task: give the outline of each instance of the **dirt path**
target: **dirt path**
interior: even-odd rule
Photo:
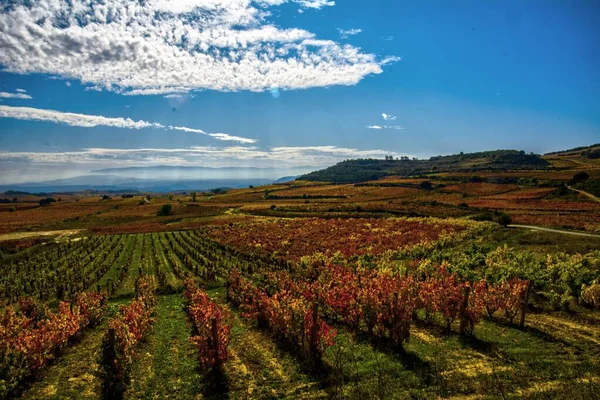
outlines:
[[[570,186],[567,186],[567,188],[571,190],[579,193],[591,199],[592,200],[600,203],[600,198],[590,193],[586,192],[582,190],[576,189]]]
[[[25,232],[16,232],[4,234],[0,234],[0,241],[15,240],[29,238],[44,236],[56,236],[57,239],[64,238],[75,235],[79,233],[85,231],[82,229],[73,229],[69,230],[61,230],[47,231]]]
[[[596,234],[589,233],[579,232],[564,230],[529,225],[512,224],[507,227],[514,228],[518,228],[535,230],[551,232],[579,236],[591,237],[600,238],[600,235]]]

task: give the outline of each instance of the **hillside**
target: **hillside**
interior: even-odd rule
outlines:
[[[548,161],[535,154],[528,154],[523,151],[511,150],[497,150],[492,151],[431,157],[427,160],[408,159],[386,160],[369,159],[347,160],[325,169],[317,171],[301,176],[299,180],[320,181],[339,183],[353,183],[374,180],[391,175],[407,177],[423,175],[433,173],[456,172],[470,172],[535,170],[548,169],[551,165]]]

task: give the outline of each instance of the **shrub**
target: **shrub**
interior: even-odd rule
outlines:
[[[509,214],[504,213],[500,213],[500,214],[494,217],[494,222],[495,222],[505,227],[512,223],[512,219]]]
[[[586,172],[582,171],[577,173],[576,173],[571,180],[570,183],[573,184],[584,182],[588,180],[589,179],[589,175]]]
[[[51,203],[57,201],[53,198],[44,198],[39,201],[39,205],[42,206],[49,206]]]
[[[172,215],[173,211],[173,209],[172,204],[168,203],[169,204],[163,204],[159,210],[157,214],[159,216],[165,216]]]

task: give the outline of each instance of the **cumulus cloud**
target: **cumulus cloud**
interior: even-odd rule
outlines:
[[[369,129],[375,129],[379,130],[384,128],[383,127],[378,125],[370,125],[366,127]]]
[[[135,121],[129,118],[116,117],[108,117],[96,115],[63,112],[54,110],[32,108],[28,107],[15,107],[0,105],[0,118],[11,118],[23,120],[31,120],[44,121],[82,127],[88,127],[105,126],[118,128],[133,129],[152,128],[167,129],[163,124],[144,121]],[[224,133],[208,133],[198,129],[183,127],[177,127],[169,126],[169,130],[175,130],[206,135],[222,141],[234,141],[242,143],[255,143],[256,139],[252,139],[229,135]]]
[[[359,48],[329,40],[318,40],[313,33],[303,29],[278,27],[269,21],[271,8],[287,2],[294,3],[305,9],[318,9],[335,5],[335,1],[321,0],[146,0],[138,2],[127,0],[39,0],[35,1],[12,1],[0,7],[0,64],[6,72],[23,74],[40,73],[71,80],[78,80],[92,90],[99,89],[134,95],[161,95],[205,89],[223,91],[267,91],[274,86],[284,90],[356,84],[368,75],[382,73],[382,66],[400,59],[396,57],[381,57],[363,52]]]
[[[15,99],[31,99],[33,98],[29,95],[28,95],[23,92],[20,92],[17,88],[17,93],[0,92],[0,98]]]
[[[0,152],[0,162],[6,161],[42,164],[102,164],[108,162],[119,165],[181,165],[204,166],[275,166],[279,167],[324,166],[349,158],[382,158],[388,155],[396,157],[407,155],[384,150],[363,150],[333,146],[277,147],[262,149],[255,147],[234,146],[226,147],[197,146],[195,147],[166,149],[162,148],[117,149],[99,148],[91,148],[65,152]]]
[[[16,92],[22,93],[26,93],[26,90],[24,89],[18,88],[17,87]]]
[[[356,28],[346,30],[338,28],[337,29],[341,38],[345,39],[351,36],[358,34],[362,32],[362,29]]]
[[[325,0],[294,0],[294,2],[300,4],[301,6],[305,8],[320,9],[327,6],[335,6],[335,1]]]
[[[387,121],[392,121],[397,119],[397,117],[395,116],[384,113],[382,113],[382,118]]]

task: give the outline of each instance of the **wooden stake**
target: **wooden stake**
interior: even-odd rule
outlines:
[[[520,329],[524,329],[525,323],[525,319],[528,306],[528,302],[530,294],[532,288],[531,281],[528,281],[527,288],[523,297],[521,308],[521,314],[520,321],[519,325]]]
[[[469,298],[471,290],[471,286],[466,286],[465,289],[463,301],[460,312],[460,324],[459,331],[461,335],[465,335],[468,322],[467,317],[467,313],[466,313],[468,306]]]

